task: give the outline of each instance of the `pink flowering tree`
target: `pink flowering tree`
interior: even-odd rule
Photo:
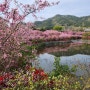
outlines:
[[[6,71],[10,69],[10,67],[16,67],[20,66],[20,63],[22,66],[22,61],[24,60],[23,64],[26,64],[26,62],[30,61],[31,56],[29,55],[32,54],[32,51],[34,47],[32,49],[28,47],[27,49],[26,46],[27,46],[26,43],[28,42],[30,44],[28,45],[32,44],[29,42],[28,41],[29,41],[28,35],[29,36],[31,35],[27,33],[30,29],[29,27],[33,24],[29,23],[28,23],[24,25],[24,23],[23,22],[28,15],[31,14],[35,17],[36,17],[36,12],[40,12],[39,11],[44,9],[45,8],[59,3],[60,2],[50,3],[46,0],[35,0],[35,2],[34,3],[30,5],[31,4],[24,4],[20,2],[18,1],[20,0],[1,0],[0,7],[0,14],[2,17],[2,18],[0,17],[0,69],[2,70],[4,69]],[[13,7],[11,7],[12,5],[13,2]],[[26,54],[27,53],[29,54]]]

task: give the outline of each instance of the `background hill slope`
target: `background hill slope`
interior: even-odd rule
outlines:
[[[67,26],[76,26],[76,27],[80,26],[83,27],[81,26],[86,27],[90,27],[90,16],[78,17],[70,15],[57,15],[51,18],[49,18],[43,21],[36,21],[35,24],[37,28],[43,28],[41,27],[45,28],[49,28],[47,29],[51,28],[56,25]]]

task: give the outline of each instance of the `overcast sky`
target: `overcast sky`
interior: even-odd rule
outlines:
[[[90,0],[60,0],[60,1],[59,5],[54,5],[56,6],[49,7],[38,13],[37,14],[38,17],[42,17],[46,19],[54,16],[57,14],[66,15],[71,15],[80,16],[78,17],[82,16],[86,16],[90,15]],[[26,19],[26,21],[35,21],[38,19],[33,18],[30,14]],[[33,0],[17,0],[24,3],[29,3],[30,2],[31,3],[35,1]],[[59,1],[57,0],[47,0],[51,2],[54,1]],[[39,19],[37,20],[41,20],[43,19]],[[4,0],[0,0],[2,1]]]
[[[66,15],[74,15],[79,17],[82,16],[86,16],[90,15],[90,0],[60,0],[60,1],[59,5],[56,5],[52,7],[47,8],[37,14],[37,16],[42,17],[46,19],[54,16],[57,14]],[[32,21],[35,21],[37,19],[32,19],[32,17],[30,16],[26,19],[29,20],[31,18]],[[58,1],[56,0],[48,0],[51,1]],[[39,18],[38,20],[40,20]]]

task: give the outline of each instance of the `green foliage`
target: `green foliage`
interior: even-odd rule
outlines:
[[[41,27],[51,27],[52,25],[52,27],[56,25],[69,26],[82,27],[90,27],[90,16],[82,17],[78,17],[70,15],[57,15],[53,17],[43,21],[37,21],[36,20],[35,25],[40,28]]]
[[[25,44],[21,44],[23,45],[23,49],[19,52],[21,52],[22,56],[19,57],[17,61],[18,61],[18,65],[17,66],[18,68],[16,69],[20,68],[25,69],[23,68],[27,65],[25,64],[28,64],[32,65],[33,64],[28,62],[31,62],[29,61],[35,58],[35,57],[34,53],[35,55],[34,51],[36,47],[34,46],[36,45],[30,46]],[[24,49],[25,47],[25,51]],[[13,69],[15,69],[14,67]]]
[[[37,44],[36,47],[37,52],[38,52],[44,49],[46,45],[44,45],[46,44],[42,42],[42,43]]]
[[[51,19],[43,21],[43,24],[42,21],[36,21],[35,24],[37,28],[40,28],[40,30],[44,30],[42,29],[47,30],[48,30],[53,28],[53,24]]]
[[[43,26],[42,28],[41,26],[40,31],[45,31],[46,30]]]
[[[76,67],[74,65],[71,69],[67,66],[69,65],[64,65],[60,64],[60,58],[59,57],[55,57],[54,65],[55,69],[52,71],[50,75],[53,76],[63,75],[67,75],[68,73],[68,75],[72,73],[70,72],[75,72],[76,71]]]
[[[42,31],[49,30],[53,29],[53,26],[49,26],[51,25],[44,27],[45,26],[40,27],[40,29],[38,30]]]
[[[62,26],[59,26],[57,25],[52,28],[55,30],[61,31],[63,28]]]
[[[86,79],[86,83],[84,79],[84,81],[85,85],[83,89],[84,90],[89,90],[90,88],[90,78],[89,77],[87,81]]]

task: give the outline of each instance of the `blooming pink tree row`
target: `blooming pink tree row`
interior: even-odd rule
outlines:
[[[38,30],[31,30],[29,29],[25,32],[27,33],[23,33],[21,34],[20,32],[16,33],[18,34],[17,37],[19,34],[24,36],[23,37],[23,38],[26,42],[27,44],[27,42],[38,41],[36,42],[41,41],[53,41],[62,40],[66,40],[75,39],[82,38],[82,34],[84,33],[80,32],[75,32],[71,31],[65,32],[61,32],[54,30],[47,30],[43,32]],[[25,36],[26,34],[27,36],[28,37]],[[22,30],[21,32],[23,32]]]

